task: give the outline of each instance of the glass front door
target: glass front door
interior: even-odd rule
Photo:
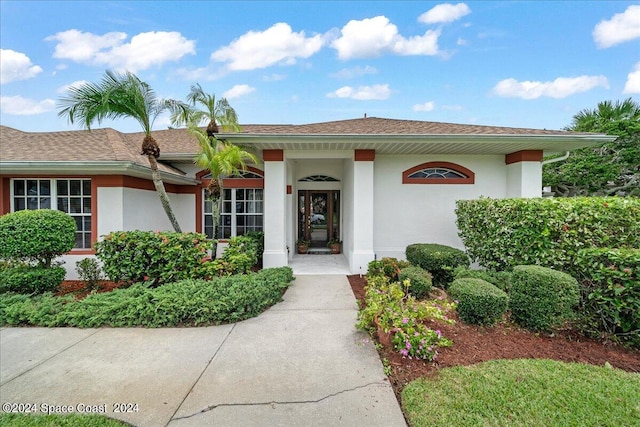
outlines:
[[[339,191],[331,190],[324,191],[310,190],[299,190],[298,195],[298,238],[303,237],[311,242],[311,247],[326,247],[329,240],[331,237],[339,238],[338,218],[339,206]]]

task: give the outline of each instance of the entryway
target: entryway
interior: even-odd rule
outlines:
[[[327,275],[338,274],[347,275],[351,274],[349,268],[346,258],[343,254],[333,255],[322,255],[322,256],[294,254],[290,260],[288,265],[292,268],[294,275],[298,275],[302,274],[307,275]]]
[[[340,190],[298,190],[298,239],[303,238],[311,242],[311,251],[315,248],[327,248],[327,244],[330,239],[339,239],[340,235],[339,225],[340,199]]]

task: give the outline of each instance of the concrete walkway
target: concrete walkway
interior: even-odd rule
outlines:
[[[355,301],[345,275],[300,275],[287,291],[283,301],[256,318],[231,325],[197,328],[145,329],[3,328],[0,332],[0,403],[34,403],[36,411],[64,409],[53,405],[68,405],[72,412],[105,410],[107,416],[123,420],[137,426],[406,426],[404,419],[373,344],[365,334],[355,329],[357,310]]]

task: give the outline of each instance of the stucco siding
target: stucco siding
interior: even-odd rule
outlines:
[[[374,249],[377,257],[391,256],[403,259],[406,246],[413,243],[437,243],[464,248],[457,234],[455,211],[456,200],[477,198],[481,196],[501,198],[506,196],[507,180],[507,171],[503,156],[402,156],[378,155],[375,162],[374,181]],[[454,163],[469,169],[475,173],[475,184],[402,184],[402,172],[417,165],[434,161],[444,161]]]
[[[123,190],[123,224],[122,229],[127,230],[173,230],[171,224],[166,215],[156,191],[125,188]],[[177,219],[183,231],[195,231],[195,199],[194,195],[188,194],[173,194],[169,193],[171,204]]]

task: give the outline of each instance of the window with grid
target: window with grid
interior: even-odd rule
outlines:
[[[263,227],[264,191],[260,188],[234,188],[232,189],[224,189],[223,194],[222,210],[220,214],[220,220],[217,238],[229,238],[235,236],[243,235],[250,231],[262,231]],[[204,210],[204,232],[209,238],[213,238],[213,216],[214,207],[212,202],[205,197]]]
[[[74,248],[85,249],[91,249],[91,179],[12,179],[12,211],[44,209],[57,209],[66,213],[74,218],[77,228]]]

